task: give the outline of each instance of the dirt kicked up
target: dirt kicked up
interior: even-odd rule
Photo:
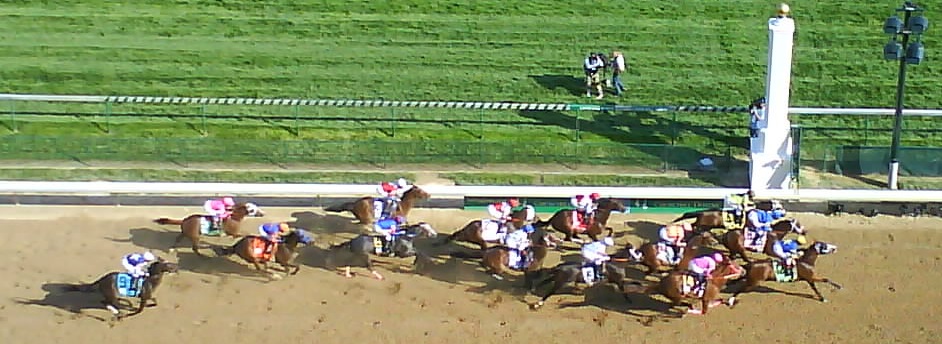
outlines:
[[[706,316],[666,317],[666,298],[636,295],[630,304],[611,286],[598,286],[576,294],[570,292],[553,298],[538,312],[528,308],[538,297],[523,292],[520,274],[499,282],[483,273],[476,262],[440,257],[425,274],[413,274],[410,260],[380,259],[380,270],[387,280],[374,280],[366,270],[354,268],[358,276],[348,279],[321,266],[326,246],[351,237],[361,229],[350,223],[348,214],[326,214],[319,209],[266,208],[267,217],[248,219],[241,232],[252,233],[264,221],[290,221],[315,233],[315,245],[302,248],[300,274],[272,281],[235,257],[198,258],[184,245],[177,254],[166,251],[180,229],[150,222],[159,216],[179,217],[200,212],[198,207],[86,207],[0,206],[0,228],[4,228],[4,255],[0,256],[0,335],[4,343],[358,343],[490,343],[510,341],[525,343],[643,343],[714,342],[737,343],[936,343],[942,335],[939,324],[942,276],[942,218],[855,217],[829,217],[813,214],[795,214],[810,232],[810,238],[838,245],[838,252],[818,258],[817,272],[845,286],[840,292],[822,284],[818,286],[830,303],[819,303],[805,283],[784,284],[768,282],[757,292],[742,294],[736,308],[716,307]],[[63,284],[93,281],[107,272],[121,270],[119,258],[126,253],[147,249],[180,265],[180,273],[167,276],[156,294],[158,305],[119,323],[109,322],[110,313],[101,306],[97,295],[62,291]],[[670,215],[618,215],[611,220],[619,246],[651,240],[659,225],[674,218]],[[441,233],[448,233],[485,214],[453,210],[416,209],[409,220],[426,221]],[[551,253],[547,266],[578,258],[578,250]],[[464,248],[452,245],[435,248],[431,255]],[[230,244],[232,239],[209,238],[207,243]]]

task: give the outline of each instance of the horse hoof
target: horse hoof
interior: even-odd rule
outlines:
[[[276,274],[271,274],[270,277],[273,280],[280,280],[284,278],[280,275]]]
[[[732,308],[733,307],[736,305],[737,301],[735,297],[730,297],[728,300],[728,306]]]
[[[823,298],[822,297],[821,302],[826,303],[830,302],[829,301],[828,299],[824,298]]]
[[[686,314],[697,315],[702,315],[702,311],[700,310],[695,309],[691,309],[687,311]]]
[[[492,276],[496,279],[500,281],[504,280],[505,279],[501,276],[496,274],[492,274]]]

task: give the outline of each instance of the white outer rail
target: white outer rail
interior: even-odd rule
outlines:
[[[0,194],[31,195],[75,195],[108,196],[117,194],[167,196],[200,195],[204,196],[217,195],[304,197],[333,196],[359,196],[375,194],[375,185],[329,184],[250,184],[228,183],[151,183],[129,182],[58,182],[0,181]],[[419,185],[435,198],[487,197],[567,198],[574,194],[592,192],[597,192],[606,197],[629,199],[717,200],[735,192],[745,192],[742,188],[618,187],[561,187],[539,186],[453,186]],[[802,189],[798,190],[768,190],[755,192],[758,199],[768,198],[804,202],[843,201],[866,202],[942,202],[942,191],[888,190],[872,190],[862,189],[842,190],[820,189]]]

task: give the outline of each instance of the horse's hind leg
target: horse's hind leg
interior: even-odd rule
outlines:
[[[379,272],[375,270],[375,268],[372,263],[372,259],[367,255],[363,254],[361,258],[361,259],[365,261],[365,264],[367,268],[374,277],[375,278],[379,280],[384,280],[384,278]]]

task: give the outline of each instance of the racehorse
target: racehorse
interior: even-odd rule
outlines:
[[[713,245],[717,242],[710,232],[700,232],[702,233],[692,235],[686,241],[687,245],[683,249],[682,256],[676,265],[667,259],[674,254],[673,248],[664,244],[653,242],[648,242],[641,245],[639,249],[635,250],[630,243],[626,244],[626,249],[631,258],[648,268],[646,274],[653,274],[660,271],[662,267],[666,267],[675,266],[676,269],[686,269],[687,264],[695,257],[700,247],[706,245]]]
[[[774,281],[785,282],[806,281],[821,302],[827,302],[815,285],[816,282],[828,283],[837,290],[842,290],[842,286],[825,277],[818,276],[815,272],[815,264],[818,256],[832,253],[837,250],[837,246],[823,242],[816,241],[798,258],[793,271],[786,271],[778,259],[754,262],[746,266],[747,271],[745,284],[729,300],[729,305],[734,305],[739,294],[753,290],[764,281]]]
[[[772,249],[774,241],[782,239],[789,233],[795,233],[801,236],[807,235],[807,232],[797,219],[791,218],[782,219],[777,222],[773,223],[771,232],[767,233],[761,252],[767,255],[774,256]],[[747,250],[752,251],[756,251],[747,248],[745,230],[737,230],[728,231],[720,237],[720,241],[727,249],[731,257],[741,257],[747,262],[751,262],[746,254]]]
[[[324,208],[325,211],[336,212],[350,211],[361,224],[372,225],[374,222],[374,197],[370,196],[366,196],[353,201],[331,206]],[[417,200],[428,199],[431,195],[414,184],[410,189],[403,193],[401,200],[398,204],[397,209],[390,215],[395,216],[402,216],[406,217],[415,204]]]
[[[282,242],[275,245],[274,254],[264,252],[267,240],[260,236],[252,235],[243,237],[236,243],[229,247],[223,247],[216,249],[217,256],[227,256],[235,253],[244,260],[254,265],[257,270],[264,273],[268,273],[268,264],[272,258],[286,270],[283,270],[291,275],[297,274],[300,269],[300,265],[292,263],[297,254],[297,245],[302,244],[307,245],[314,241],[312,237],[307,231],[301,229],[292,229],[282,237]],[[272,273],[272,277],[277,276]]]
[[[185,237],[191,241],[193,252],[200,256],[204,256],[199,251],[199,243],[201,234],[213,236],[222,234],[213,231],[212,224],[213,222],[212,215],[198,214],[194,214],[188,216],[181,220],[166,218],[155,219],[154,222],[161,225],[179,225],[182,231],[176,238],[170,249],[171,253],[175,248]],[[233,207],[232,214],[221,222],[221,229],[224,234],[234,237],[239,237],[243,235],[238,232],[242,221],[246,217],[263,217],[264,213],[258,206],[252,203],[240,203]]]
[[[403,227],[404,234],[395,237],[392,243],[390,243],[388,251],[383,250],[385,240],[383,236],[366,234],[360,235],[344,243],[330,246],[326,261],[327,268],[332,268],[336,253],[342,250],[348,250],[353,256],[349,264],[345,265],[345,277],[353,277],[350,271],[352,265],[365,266],[377,280],[385,279],[374,269],[372,260],[369,256],[371,253],[377,255],[383,254],[395,257],[404,258],[416,256],[416,252],[412,239],[419,237],[435,238],[438,233],[428,224],[424,222],[419,223]]]
[[[730,259],[726,257],[711,274],[707,279],[705,285],[700,288],[695,288],[695,278],[690,272],[677,270],[672,271],[659,281],[645,287],[639,282],[632,282],[624,288],[626,295],[634,293],[651,294],[657,293],[665,296],[671,301],[673,307],[681,306],[684,300],[692,298],[701,300],[700,310],[694,309],[693,305],[688,304],[687,314],[707,314],[709,307],[722,304],[722,300],[718,297],[722,289],[729,280],[740,278],[744,273],[744,269]]]
[[[594,241],[598,240],[598,235],[602,234],[612,211],[624,212],[626,208],[620,201],[610,198],[603,198],[598,200],[598,206],[592,221],[583,228],[574,228],[573,223],[573,217],[577,215],[575,209],[563,209],[558,211],[546,221],[537,221],[534,226],[540,228],[552,225],[552,228],[565,234],[565,240],[568,241],[581,243],[580,234],[585,233]]]
[[[487,250],[487,243],[499,243],[501,238],[498,236],[499,230],[496,220],[479,220],[472,221],[459,230],[446,237],[441,243],[436,244],[435,246],[444,245],[453,241],[464,241],[476,244],[480,247],[482,251]],[[511,221],[516,228],[521,228],[524,224],[535,221],[539,221],[535,214],[535,209],[531,204],[511,213]]]
[[[532,243],[526,252],[519,254],[529,254],[531,257],[529,263],[522,267],[511,266],[511,251],[508,247],[502,246],[495,246],[488,248],[483,251],[481,264],[485,268],[485,272],[499,280],[503,280],[503,275],[510,270],[524,271],[525,288],[529,290],[533,290],[533,281],[539,275],[542,270],[544,261],[550,248],[555,248],[558,239],[551,234],[542,229],[536,229],[529,235]],[[457,258],[474,258],[470,255],[466,255],[461,252],[454,252],[450,255]],[[523,257],[517,257],[517,259],[523,259]]]
[[[685,213],[671,222],[676,222],[689,219],[696,219],[692,224],[695,232],[698,232],[721,228],[726,229],[724,218],[725,210],[721,208],[711,208]],[[755,203],[755,208],[768,211],[781,207],[781,203],[776,200],[767,200],[763,201],[759,201]]]
[[[114,320],[120,320],[127,317],[139,314],[143,311],[145,307],[155,307],[157,303],[154,293],[161,283],[164,273],[170,273],[178,271],[178,264],[167,262],[160,257],[158,260],[149,266],[148,271],[149,276],[145,277],[137,292],[136,296],[140,301],[138,308],[132,313],[122,315],[118,307],[119,299],[124,298],[129,298],[126,293],[121,293],[120,289],[126,288],[131,284],[129,276],[125,273],[119,272],[112,272],[105,275],[90,284],[74,284],[67,287],[68,289],[73,291],[88,292],[99,291],[104,298],[102,303],[108,310],[112,312]]]
[[[565,285],[571,283],[585,283],[585,278],[583,274],[583,263],[579,262],[563,262],[550,270],[548,277],[533,287],[534,290],[552,282],[553,284],[549,291],[535,304],[530,307],[535,310],[543,306],[548,299],[559,291]],[[624,294],[626,285],[625,282],[627,271],[623,268],[609,263],[602,265],[603,275],[603,280],[593,282],[590,286],[606,283],[610,283],[616,285]]]

